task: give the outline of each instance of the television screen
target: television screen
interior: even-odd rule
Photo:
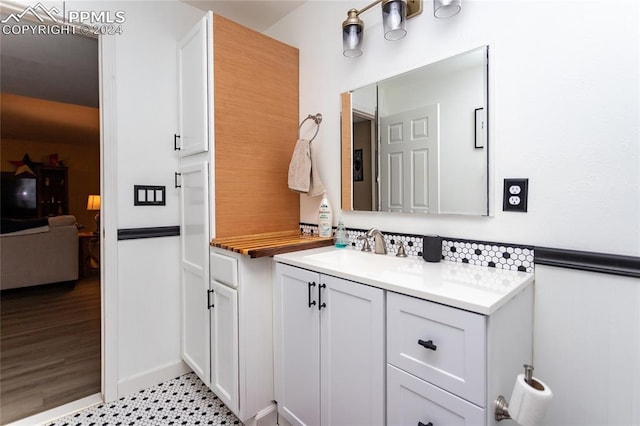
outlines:
[[[3,172],[2,177],[0,190],[1,194],[0,216],[4,218],[28,218],[37,216],[36,189],[36,177],[16,176],[9,172]]]

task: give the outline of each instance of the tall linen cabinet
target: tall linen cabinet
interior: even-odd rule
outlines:
[[[245,424],[255,423],[256,419],[273,409],[271,262],[266,259],[253,259],[228,252],[230,261],[224,261],[225,251],[210,252],[210,239],[297,229],[299,220],[299,196],[287,188],[288,163],[295,144],[298,119],[298,50],[212,13],[208,14],[178,42],[179,90],[179,129],[173,138],[174,148],[180,158],[180,165],[175,177],[176,190],[180,191],[182,358],[192,369]]]

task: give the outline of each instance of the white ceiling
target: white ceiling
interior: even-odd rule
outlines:
[[[180,0],[183,2],[205,11],[212,11],[236,22],[260,32],[262,32],[277,22],[285,16],[308,0]]]

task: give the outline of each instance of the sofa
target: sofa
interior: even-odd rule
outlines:
[[[33,220],[13,221],[3,219],[0,237],[0,290],[32,286],[44,284],[78,280],[79,261],[78,231],[74,215],[63,215]]]

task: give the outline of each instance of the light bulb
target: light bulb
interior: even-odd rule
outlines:
[[[399,0],[393,0],[383,5],[383,19],[384,35],[387,40],[398,40],[402,38],[406,35],[405,25],[406,15],[406,2]]]
[[[352,49],[357,45],[358,41],[357,28],[353,25],[349,27],[347,34],[347,46],[351,49]]]
[[[397,29],[401,22],[401,18],[400,14],[399,5],[397,2],[394,2],[390,4],[389,13],[387,20],[388,26],[392,29]]]
[[[350,25],[345,27],[343,31],[343,55],[347,57],[357,57],[362,55],[362,51],[360,47],[362,42],[362,34],[360,33],[358,25]]]

